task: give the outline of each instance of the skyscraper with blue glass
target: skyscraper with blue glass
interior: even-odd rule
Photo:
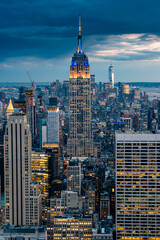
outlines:
[[[90,72],[90,68],[88,59],[82,49],[81,21],[81,19],[79,16],[79,28],[78,43],[78,47],[76,52],[72,58],[70,69],[70,73],[69,96],[70,118],[70,123],[69,125],[70,129],[68,143],[68,154],[74,157],[76,156],[81,157],[87,157],[92,155],[92,145],[91,122],[91,91]]]

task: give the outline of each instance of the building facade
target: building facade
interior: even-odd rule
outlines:
[[[27,240],[31,239],[34,240],[38,239],[43,240],[47,240],[47,230],[46,226],[15,226],[8,224],[6,224],[2,226],[0,230],[0,239],[3,240]]]
[[[39,183],[40,187],[41,194],[42,198],[42,204],[44,208],[48,206],[49,202],[49,186],[50,188],[49,179],[49,155],[43,151],[33,151],[32,154],[32,182],[34,182]]]
[[[62,240],[71,239],[78,240],[82,239],[91,240],[92,238],[92,219],[90,218],[76,218],[67,216],[67,217],[58,218],[54,218],[53,231],[53,239],[56,240]]]
[[[46,142],[51,143],[59,143],[59,107],[57,105],[57,98],[51,98],[49,100],[49,106],[47,111],[48,127],[48,141]],[[56,99],[56,101],[54,100]]]
[[[7,126],[4,138],[4,165],[5,187],[5,218],[6,222],[15,225],[30,225],[29,207],[30,209],[30,191],[31,169],[31,135],[25,114],[15,113],[7,117],[8,119]]]
[[[74,191],[78,192],[79,195],[81,195],[81,165],[80,163],[72,162],[70,161],[69,165],[67,167],[67,190],[70,191]]]
[[[32,184],[31,177],[31,152],[32,148],[31,141],[31,135],[27,121],[26,116],[22,113],[14,113],[8,116],[8,119],[4,139],[4,169],[5,205],[5,222],[14,225],[39,225],[41,222],[41,196],[39,190],[39,186],[35,184]]]
[[[160,134],[154,134],[150,132],[139,132],[135,133],[132,131],[128,131],[128,133],[117,132],[116,135],[116,203],[115,201],[116,209],[116,229],[117,239],[140,239],[147,240],[160,239],[160,232],[159,228],[160,222],[160,156]]]
[[[110,216],[110,198],[109,193],[105,192],[103,193],[101,193],[100,196],[100,218],[103,219],[107,219],[108,216]]]

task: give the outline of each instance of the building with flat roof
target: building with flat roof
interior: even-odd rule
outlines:
[[[0,232],[0,239],[3,240],[30,240],[47,240],[47,230],[46,226],[28,226],[30,225],[24,226],[14,226],[9,224],[5,224],[1,227]]]
[[[56,240],[61,240],[72,239],[76,240],[83,239],[91,240],[92,238],[92,219],[90,218],[78,218],[66,216],[67,217],[57,218],[55,216],[54,220],[53,229],[53,239]]]

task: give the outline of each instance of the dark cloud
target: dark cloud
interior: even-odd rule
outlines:
[[[61,49],[67,53],[66,47],[70,52],[71,48],[69,43],[66,39],[75,37],[77,33],[78,14],[82,14],[83,34],[86,35],[115,34],[138,33],[152,33],[159,34],[160,28],[159,29],[160,21],[159,15],[160,9],[160,0],[153,0],[152,3],[148,0],[136,0],[132,1],[124,0],[78,0],[59,0],[55,1],[45,0],[21,0],[23,1],[15,0],[0,0],[0,7],[1,11],[0,18],[0,32],[1,38],[0,43],[0,52],[3,51],[3,56],[10,57],[18,52],[18,55],[34,55],[39,56],[41,51],[42,58],[50,56],[50,48],[55,52],[55,56],[58,56],[58,50],[61,56]],[[64,39],[63,43],[60,41],[60,46],[59,48],[57,39]],[[4,41],[5,43],[5,50],[4,47]]]

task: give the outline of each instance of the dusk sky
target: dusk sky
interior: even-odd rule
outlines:
[[[50,82],[56,79],[61,81],[69,79],[69,71],[71,59],[77,48],[78,24],[78,16],[81,15],[82,22],[83,49],[89,58],[91,73],[96,75],[96,81],[108,82],[108,67],[112,61],[115,73],[115,82],[132,82],[137,81],[160,82],[160,0],[136,0],[132,1],[128,0],[50,0],[0,0],[0,82],[29,82],[26,70],[36,82]]]

